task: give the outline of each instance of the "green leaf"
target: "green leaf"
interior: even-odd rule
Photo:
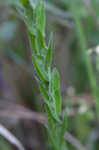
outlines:
[[[64,136],[66,132],[67,126],[67,119],[66,112],[65,112],[61,126],[60,139],[60,146],[64,140]]]
[[[51,68],[48,68],[48,72],[49,84],[49,88],[48,86],[49,90],[49,94],[51,95],[52,91],[52,87],[51,74]]]
[[[49,107],[49,109],[54,119],[59,123],[61,123],[61,122],[58,117],[55,107],[55,103],[54,105],[53,101],[50,101],[50,104],[48,105]]]
[[[37,38],[29,32],[29,34],[30,44],[34,55],[37,55],[37,51],[35,50],[37,50],[35,38]]]
[[[33,39],[33,44],[36,51],[36,54],[39,55],[44,55],[45,54],[44,50],[45,52],[46,47],[44,39],[42,36],[41,32],[39,30],[35,30],[35,28],[33,28],[33,29],[29,27],[29,30],[31,33],[30,37],[32,42]],[[44,63],[44,58],[43,61]],[[32,36],[33,36],[33,37],[32,38]],[[42,52],[42,50],[43,50],[43,51]]]
[[[47,90],[42,84],[40,81],[41,80],[37,80],[38,83],[40,88],[41,93],[45,103],[48,107],[50,113],[49,113],[51,117],[52,118],[56,121],[60,123],[60,121],[55,110],[54,104],[53,103],[49,97],[48,93],[46,92]]]
[[[38,41],[40,46],[40,50],[43,50],[41,49],[46,50],[46,46],[43,35],[42,34],[39,29],[38,31],[37,29]],[[43,52],[41,51],[40,51],[41,53]]]
[[[42,84],[40,80],[37,80],[41,93],[44,100],[47,105],[51,104],[49,102],[49,97],[47,91],[46,93],[47,90],[46,89]]]
[[[39,1],[36,8],[36,23],[37,27],[40,31],[42,34],[44,38],[45,35],[45,19],[46,21],[45,16],[45,9],[43,4],[42,1]]]
[[[37,61],[37,57],[36,56],[32,56],[33,64],[36,71],[40,79],[45,82],[48,82],[48,75],[47,74],[42,67]]]
[[[46,47],[45,43],[44,38],[39,30],[37,29],[36,41],[38,49],[40,55],[44,55],[44,50],[45,52]],[[43,51],[42,52],[42,50],[43,50]],[[44,62],[44,59],[43,60]]]
[[[48,106],[46,106],[47,117],[48,119],[49,126],[53,132],[54,134],[55,136],[56,134],[55,129],[56,125],[55,127],[56,120],[54,119]]]
[[[30,14],[32,15],[27,14],[27,9],[16,6],[16,9],[20,15],[23,19],[26,25],[29,32],[34,36],[36,36],[37,32],[37,31],[34,25],[33,26],[33,21],[32,20],[33,16],[32,13],[33,15],[33,10],[30,11]],[[31,6],[30,9],[32,9]]]
[[[42,52],[40,55],[38,44],[37,36],[35,36],[30,33],[29,32],[29,36],[31,48],[34,56],[36,56],[39,63],[42,64],[43,64],[44,60],[44,55],[43,57]]]
[[[52,73],[52,80],[51,78],[52,82],[52,96],[56,103],[56,110],[58,117],[61,113],[61,109],[62,105],[61,103],[62,101],[60,91],[60,85],[59,74],[57,70],[55,69],[57,68],[55,68]]]
[[[29,0],[19,0],[21,4],[25,7],[27,7],[28,3],[29,5]]]
[[[25,16],[24,19],[24,21],[27,27],[29,32],[34,36],[38,35],[37,34],[37,31],[35,27],[34,25],[33,27],[33,25],[29,19]]]
[[[56,139],[53,135],[53,134],[49,128],[46,128],[50,138],[52,144],[55,150],[60,150],[59,144],[58,143]]]
[[[61,99],[60,90],[57,89],[54,93],[54,97],[56,101],[56,113],[57,111],[58,117],[61,113]]]
[[[29,22],[32,22],[30,21],[34,20],[33,15],[33,8],[30,4],[30,1],[28,0],[19,0],[23,7],[24,13],[24,18],[26,15],[29,20],[30,18]]]
[[[51,33],[49,44],[48,47],[48,49],[45,60],[45,67],[48,71],[48,68],[50,68],[52,63],[52,53],[53,41],[53,37]]]

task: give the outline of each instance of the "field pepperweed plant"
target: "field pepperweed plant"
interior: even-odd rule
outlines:
[[[67,149],[66,145],[66,141],[64,139],[64,135],[66,132],[66,128],[67,124],[66,120],[66,116],[65,114],[61,120],[60,118],[62,110],[62,102],[60,90],[60,85],[59,74],[56,68],[51,69],[52,62],[53,42],[53,37],[51,33],[50,38],[48,46],[46,45],[45,40],[45,33],[46,21],[45,10],[44,5],[42,1],[39,1],[35,4],[28,0],[19,0],[19,2],[16,8],[19,14],[20,14],[26,25],[28,30],[28,34],[32,51],[32,55],[33,65],[35,71],[34,75],[37,82],[39,86],[41,94],[43,98],[45,105],[45,110],[47,115],[48,121],[48,125],[46,125],[46,129],[47,129],[50,141],[52,146],[54,150],[65,150]]]

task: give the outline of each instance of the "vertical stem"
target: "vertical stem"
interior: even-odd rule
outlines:
[[[96,109],[97,117],[99,120],[99,96],[98,89],[96,81],[93,70],[91,64],[90,59],[86,52],[87,48],[87,45],[85,37],[82,26],[80,22],[80,17],[78,13],[79,13],[78,10],[80,11],[78,7],[77,8],[77,4],[75,0],[72,0],[71,5],[72,12],[74,19],[76,27],[77,34],[81,49],[81,52],[84,58],[85,62],[85,67],[86,65],[88,75],[91,88],[93,96],[95,101],[95,105]]]

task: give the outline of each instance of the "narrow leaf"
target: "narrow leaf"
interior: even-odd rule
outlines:
[[[44,37],[45,35],[45,9],[43,4],[42,1],[39,1],[36,8],[36,24],[38,28],[42,34]]]
[[[47,117],[48,119],[49,126],[53,132],[54,134],[55,135],[56,135],[55,130],[56,125],[55,127],[55,125],[56,121],[53,117],[48,106],[46,106]]]
[[[35,38],[37,38],[29,32],[29,36],[31,48],[32,48],[34,56],[35,55],[37,55],[37,51],[36,42]]]
[[[46,48],[46,46],[43,35],[42,34],[39,30],[37,30],[38,36],[38,40],[40,47],[41,51],[42,49],[45,50]],[[42,51],[41,52],[42,54]]]
[[[21,4],[25,7],[27,7],[29,3],[29,0],[19,0]]]
[[[49,105],[49,97],[47,91],[46,93],[46,88],[44,87],[40,81],[41,80],[37,80],[41,93],[44,100],[47,105]]]
[[[37,57],[33,56],[32,55],[33,64],[36,71],[38,75],[42,81],[48,82],[48,75],[47,74],[42,67],[37,61]]]
[[[57,70],[55,69],[57,68],[55,68],[52,73],[52,95],[55,100],[56,104],[56,111],[58,115],[58,117],[61,113],[61,106],[62,108],[61,104],[62,106],[61,102],[62,102],[60,91],[60,85],[59,74]]]
[[[48,93],[45,91],[47,91],[45,87],[44,87],[40,81],[41,80],[37,80],[37,82],[38,82],[41,93],[42,96],[44,100],[45,104],[46,104],[49,111],[48,113],[49,113],[51,118],[54,118],[52,119],[60,123],[60,121],[54,108],[55,108],[53,103],[54,102],[50,101]]]
[[[48,68],[50,68],[52,63],[52,50],[53,44],[52,40],[53,42],[53,37],[51,33],[49,44],[48,47],[48,49],[45,60],[45,67],[48,71]]]
[[[29,32],[34,36],[36,36],[37,32],[36,28],[34,28],[34,27],[30,21],[31,20],[27,19],[26,15],[24,18],[24,21],[27,27]]]
[[[53,135],[53,134],[49,128],[46,128],[50,138],[52,144],[55,150],[60,150],[59,146],[58,145],[57,141]]]
[[[55,105],[51,100],[50,102],[49,109],[53,117],[56,121],[60,123],[60,121],[56,112]]]
[[[67,119],[66,112],[65,112],[61,126],[60,141],[60,144],[63,144],[61,143],[65,140],[63,140],[64,138],[65,132],[66,134],[67,124]]]

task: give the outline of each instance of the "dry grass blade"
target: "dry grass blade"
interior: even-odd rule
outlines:
[[[36,121],[42,124],[46,124],[47,122],[45,115],[41,113],[31,111],[31,110],[25,107],[18,104],[11,103],[9,102],[4,102],[4,101],[2,102],[1,100],[0,105],[0,117],[4,117],[9,118],[9,117],[13,119],[29,119],[35,121]]]
[[[78,139],[77,139],[68,132],[66,132],[65,137],[65,139],[77,149],[80,150],[87,150],[86,147],[81,144]]]
[[[47,123],[47,120],[44,114],[38,113],[39,112],[34,112],[30,110],[29,109],[24,107],[17,104],[8,103],[8,101],[6,105],[6,102],[0,102],[0,108],[3,107],[7,107],[5,106],[9,107],[3,110],[0,110],[0,117],[6,117],[10,118],[8,117],[15,119],[29,119],[35,121],[44,125],[48,124]],[[71,144],[78,150],[86,150],[85,146],[82,145],[78,139],[77,139],[68,132],[66,132],[65,137],[66,140]],[[19,149],[22,150],[24,149]],[[12,112],[13,110],[13,114]]]
[[[0,123],[0,134],[5,138],[12,144],[18,148],[20,150],[25,150],[25,149],[19,140],[9,131],[2,125]]]

